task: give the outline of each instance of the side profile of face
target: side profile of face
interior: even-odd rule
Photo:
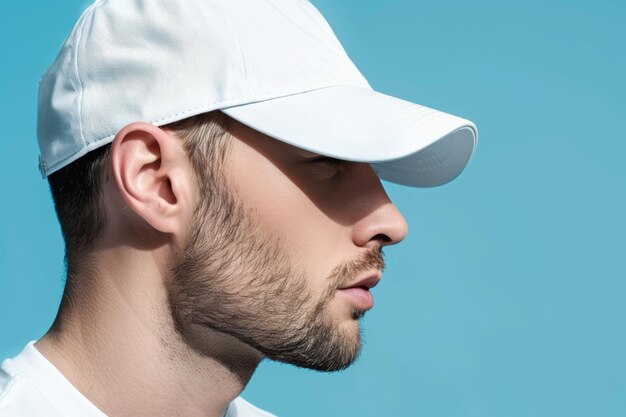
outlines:
[[[221,175],[209,184],[212,198],[201,202],[190,225],[186,242],[172,266],[172,275],[167,284],[170,308],[178,331],[191,346],[202,352],[207,328],[232,336],[252,347],[268,358],[315,370],[332,371],[346,368],[357,358],[361,347],[359,320],[371,306],[367,299],[345,290],[364,279],[377,280],[383,268],[382,247],[402,241],[407,231],[406,223],[387,196],[370,164],[341,161],[323,157],[273,139],[238,123],[233,123],[231,130],[232,140]]]

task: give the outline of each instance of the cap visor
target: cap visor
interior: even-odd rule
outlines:
[[[476,145],[477,129],[471,121],[374,91],[368,88],[353,86],[335,86],[238,106],[221,109],[227,115],[256,130],[281,141],[306,150],[339,159],[370,163],[382,179],[392,182],[415,187],[432,187],[447,183],[460,174],[470,159]]]

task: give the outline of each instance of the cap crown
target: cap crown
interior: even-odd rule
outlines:
[[[314,6],[303,0],[99,0],[86,9],[64,42],[57,57],[40,82],[38,109],[38,139],[41,153],[39,166],[45,177],[94,149],[112,141],[119,129],[136,120],[161,125],[212,110],[279,97],[336,85],[354,85],[369,88],[368,83],[348,57],[328,24]]]

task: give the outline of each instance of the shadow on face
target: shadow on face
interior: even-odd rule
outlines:
[[[392,205],[378,177],[371,166],[367,163],[336,160],[313,153],[269,137],[234,120],[230,129],[233,137],[250,147],[280,170],[318,209],[335,222],[344,226],[355,224],[372,213],[388,205]]]

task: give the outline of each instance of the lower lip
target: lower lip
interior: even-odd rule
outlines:
[[[349,298],[356,308],[363,310],[368,310],[372,308],[374,302],[373,297],[370,291],[366,289],[358,287],[349,288],[341,289],[338,292]]]

